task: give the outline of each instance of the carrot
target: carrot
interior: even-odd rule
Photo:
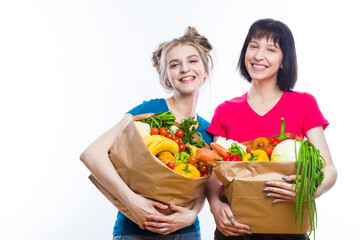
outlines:
[[[213,142],[211,142],[210,145],[210,147],[223,157],[229,156],[230,154],[228,153],[226,148],[217,143]]]
[[[217,159],[223,159],[223,157],[221,156],[216,152],[212,150],[208,149],[198,149],[196,153],[196,159],[200,161],[201,162],[205,163],[214,162],[216,158]]]

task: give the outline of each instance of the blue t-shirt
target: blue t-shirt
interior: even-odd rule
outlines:
[[[144,229],[140,229],[138,225],[133,222],[120,212],[118,211],[117,215],[117,219],[113,231],[113,235],[161,235]],[[160,114],[169,111],[169,109],[165,100],[166,99],[160,98],[162,99],[153,99],[149,101],[145,101],[141,104],[132,109],[128,113],[134,115],[138,115],[147,113],[151,113]],[[206,130],[210,124],[209,122],[197,115],[198,120],[200,127],[196,130],[201,133],[204,141],[208,144],[213,140],[213,136],[209,133]],[[197,217],[194,223],[187,227],[180,229],[173,233],[174,234],[193,232],[200,231],[200,226],[199,221]]]

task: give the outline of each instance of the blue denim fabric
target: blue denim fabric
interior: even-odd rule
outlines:
[[[162,235],[151,236],[131,235],[117,235],[113,237],[113,240],[201,240],[201,235],[199,230],[198,232],[194,232],[178,234]]]

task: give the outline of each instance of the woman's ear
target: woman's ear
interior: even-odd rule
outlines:
[[[167,83],[165,84],[169,87],[172,87],[171,83],[167,77],[165,81]]]
[[[205,71],[204,74],[204,82],[205,80],[206,78],[207,80],[208,75],[207,71]]]

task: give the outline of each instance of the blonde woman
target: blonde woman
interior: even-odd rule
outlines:
[[[105,133],[96,140],[81,154],[80,158],[96,178],[118,199],[129,209],[136,218],[139,226],[127,218],[120,212],[117,213],[117,219],[113,230],[114,240],[139,239],[177,239],[196,240],[201,239],[199,221],[197,217],[204,203],[205,198],[203,193],[198,199],[192,210],[170,204],[170,208],[174,211],[171,215],[162,215],[155,208],[165,209],[169,206],[147,199],[135,193],[125,184],[112,165],[108,156],[108,152],[123,126],[119,123]],[[172,91],[172,96],[167,99],[159,98],[146,101],[127,112],[133,115],[147,113],[162,113],[170,110],[175,116],[179,123],[183,118],[194,117],[199,123],[197,131],[201,133],[204,140],[209,144],[212,140],[212,135],[205,131],[210,123],[196,114],[196,107],[201,86],[208,77],[212,66],[212,60],[210,54],[212,47],[206,38],[198,33],[194,27],[188,27],[184,35],[178,38],[161,44],[153,54],[153,64],[159,74],[160,84],[166,91]]]

